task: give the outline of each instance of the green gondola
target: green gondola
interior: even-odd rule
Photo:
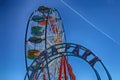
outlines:
[[[30,59],[34,59],[36,56],[37,55],[41,52],[38,50],[28,50],[28,58]]]
[[[31,34],[34,36],[40,36],[44,35],[44,28],[43,27],[35,26],[31,28]]]
[[[38,9],[39,12],[46,13],[51,13],[51,8],[49,8],[44,6],[40,6]]]
[[[31,37],[27,40],[33,43],[41,43],[43,39],[42,39],[38,37],[33,37],[35,36]]]
[[[44,17],[43,16],[35,15],[32,17],[32,20],[35,22],[40,22],[44,21]]]

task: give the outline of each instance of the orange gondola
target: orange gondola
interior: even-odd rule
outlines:
[[[40,22],[38,22],[38,25],[46,25],[47,23],[45,19],[44,21]]]
[[[28,50],[28,57],[29,59],[33,59],[37,56],[40,55],[40,51],[38,50]]]

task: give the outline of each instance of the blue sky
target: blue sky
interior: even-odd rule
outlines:
[[[3,80],[23,80],[25,72],[24,53],[24,37],[26,25],[28,18],[32,11],[33,11],[39,7],[39,6],[44,5],[58,9],[62,17],[66,33],[68,43],[69,42],[71,42],[80,44],[88,48],[94,52],[94,53],[100,57],[108,69],[112,76],[113,80],[119,80],[120,66],[119,62],[120,60],[120,53],[119,55],[120,49],[120,21],[120,0],[69,0],[63,0],[74,9],[88,20],[98,28],[96,29],[78,15],[66,6],[59,0],[0,0],[0,46],[0,75],[0,79]],[[88,65],[83,62],[76,59],[70,61],[75,63],[78,64],[78,63],[83,64],[80,68],[81,70],[86,67],[86,72],[90,72],[91,74],[91,69],[89,69]],[[82,79],[86,80],[88,79],[83,78],[84,75],[79,77]],[[109,35],[114,41],[109,38],[105,34]],[[100,30],[106,34],[102,33],[98,30]],[[89,75],[88,77],[92,76],[93,75]]]

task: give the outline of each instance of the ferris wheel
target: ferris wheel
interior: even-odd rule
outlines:
[[[33,12],[32,13],[29,18],[28,21],[26,29],[25,38],[25,56],[26,70],[26,74],[24,80],[76,80],[76,77],[73,71],[71,66],[68,61],[67,56],[73,56],[78,57],[84,60],[91,66],[95,73],[97,78],[97,80],[101,80],[96,68],[94,68],[95,63],[100,62],[103,67],[108,77],[108,80],[112,80],[110,75],[106,68],[99,58],[92,52],[88,49],[80,45],[71,43],[66,43],[66,38],[64,29],[61,17],[57,9],[44,6],[40,6],[38,9]],[[87,58],[87,57],[91,55],[93,56],[93,59],[92,59],[88,61]],[[82,53],[79,52],[79,50],[82,50]]]

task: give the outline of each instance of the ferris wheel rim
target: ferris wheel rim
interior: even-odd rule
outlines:
[[[36,11],[37,13],[37,10],[33,11],[35,12],[32,12],[28,19],[26,28],[25,37],[25,43],[24,41],[25,45],[25,49],[24,47],[25,55],[25,59],[26,71],[28,72],[28,68],[29,66],[28,63],[27,54],[26,50],[27,52],[27,47],[26,49],[27,45],[27,41],[28,35],[27,36],[28,32],[28,31],[31,19],[33,16]],[[48,24],[46,24],[45,27],[45,50],[47,47],[47,30]],[[55,10],[58,14],[58,15],[60,18],[61,19],[61,17],[59,13],[56,9],[53,9],[54,12]],[[62,22],[62,26],[64,34],[65,36],[65,33],[63,24]],[[46,23],[48,22],[48,18],[47,16]],[[49,13],[46,15],[49,16],[50,10]],[[28,77],[29,79],[29,74],[27,73]],[[61,21],[62,21],[63,20],[61,20]],[[65,40],[66,42],[66,39]]]

